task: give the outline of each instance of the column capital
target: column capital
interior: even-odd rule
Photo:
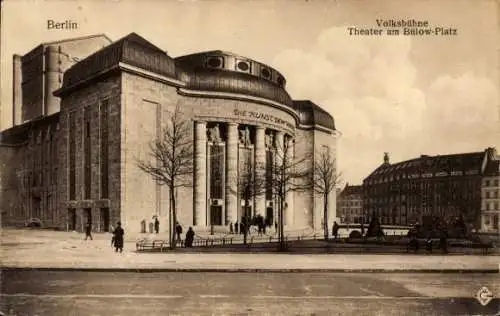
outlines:
[[[265,130],[266,128],[267,127],[257,125],[256,127],[255,125],[256,130]]]
[[[233,122],[227,122],[227,125],[230,126],[237,126],[240,124]]]

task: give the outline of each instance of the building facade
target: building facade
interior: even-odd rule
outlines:
[[[311,157],[304,161],[304,168],[312,168],[316,149],[327,147],[334,156],[336,149],[334,118],[310,100],[292,100],[285,88],[286,80],[278,71],[267,65],[229,52],[211,51],[173,58],[164,51],[136,34],[132,33],[79,61],[64,73],[62,86],[54,95],[60,99],[60,110],[57,114],[58,148],[57,174],[58,210],[54,225],[68,229],[81,229],[84,222],[91,221],[95,230],[106,231],[110,224],[120,220],[129,232],[145,231],[155,215],[165,224],[169,219],[169,196],[167,188],[154,182],[150,176],[139,169],[137,162],[148,158],[149,143],[159,136],[173,112],[177,107],[192,126],[190,137],[194,148],[194,170],[192,186],[178,189],[175,193],[178,207],[177,219],[182,224],[203,230],[212,225],[225,230],[229,224],[240,220],[244,214],[261,215],[271,223],[277,220],[276,197],[271,190],[254,198],[249,206],[245,208],[241,195],[232,190],[246,169],[246,164],[250,164],[252,172],[257,172],[256,165],[262,165],[269,171],[280,156],[275,153],[287,143],[292,157]],[[287,229],[308,227],[321,230],[323,200],[311,190],[288,193],[285,201],[284,222]],[[335,211],[331,209],[330,216],[333,222]],[[332,193],[331,200],[335,206],[335,193]]]
[[[460,154],[429,156],[425,155],[406,161],[391,164],[387,153],[384,157],[384,163],[363,180],[364,212],[371,217],[378,217],[381,224],[400,225],[412,225],[418,223],[432,222],[439,218],[450,221],[461,217],[471,228],[479,229],[480,225],[480,217],[482,201],[482,185],[486,168],[493,160],[492,156],[493,148],[487,148],[486,151]]]
[[[363,186],[359,185],[352,185],[346,184],[345,188],[340,192],[337,198],[337,217],[340,219],[340,223],[347,224],[360,224],[366,222],[365,218],[363,211]]]
[[[104,35],[89,36],[45,43],[39,45],[23,56],[13,55],[13,127],[0,133],[0,203],[2,218],[2,224],[23,226],[33,218],[42,218],[46,226],[59,226],[61,217],[59,183],[60,160],[64,153],[59,152],[59,143],[61,136],[59,129],[60,98],[54,96],[53,92],[62,86],[63,73],[75,63],[112,42]]]
[[[482,190],[481,194],[482,198],[481,209],[481,232],[499,234],[500,214],[500,159],[495,150],[489,151],[490,159],[485,167],[484,176],[482,183]]]

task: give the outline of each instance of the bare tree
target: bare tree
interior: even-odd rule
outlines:
[[[325,240],[327,240],[329,235],[328,225],[329,197],[330,193],[336,188],[340,181],[340,174],[337,174],[336,169],[336,162],[327,147],[325,150],[318,151],[315,156],[312,178],[312,185],[315,192],[322,195],[323,201],[323,214],[324,236]]]
[[[193,144],[191,134],[191,121],[184,118],[179,106],[177,106],[170,117],[167,124],[162,130],[161,135],[156,139],[152,140],[149,146],[149,159],[143,160],[138,160],[137,164],[140,169],[150,175],[155,181],[161,185],[166,185],[169,189],[169,195],[170,205],[169,210],[172,220],[170,224],[170,246],[173,250],[176,246],[176,241],[175,226],[177,222],[176,190],[180,187],[192,187],[192,175],[194,171],[193,158]]]
[[[242,168],[239,171],[237,187],[235,188],[229,188],[230,192],[235,195],[244,200],[244,205],[245,213],[241,215],[243,219],[242,223],[244,239],[244,244],[247,244],[248,229],[250,225],[251,217],[245,211],[251,206],[251,202],[254,198],[265,194],[266,189],[265,166],[254,164],[252,164],[252,156],[248,154]]]
[[[298,192],[305,191],[311,188],[311,183],[310,179],[313,172],[312,168],[309,168],[304,164],[312,158],[308,156],[307,157],[295,158],[292,152],[293,148],[292,141],[284,139],[283,143],[276,142],[275,146],[276,146],[272,180],[272,185],[273,191],[278,203],[278,234],[280,242],[280,249],[285,250],[284,227],[284,206],[287,194],[291,192]]]

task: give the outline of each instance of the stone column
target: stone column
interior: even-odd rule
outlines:
[[[194,210],[194,226],[207,226],[207,151],[206,126],[206,122],[197,121],[195,124],[195,159],[194,186],[193,195],[194,204],[193,202]]]
[[[255,197],[255,213],[264,217],[264,219],[266,214],[265,210],[266,208],[265,201],[265,185],[264,181],[265,177],[266,155],[265,140],[265,128],[257,126],[256,128],[255,149],[255,177],[257,186],[258,193]]]
[[[239,222],[238,215],[238,196],[237,192],[238,178],[238,125],[234,123],[228,123],[227,129],[226,154],[226,181],[225,200],[226,206],[225,208],[227,216],[227,221],[232,223]]]
[[[294,193],[295,192],[291,191],[287,193],[286,198],[286,202],[287,206],[285,220],[286,218],[285,225],[288,226],[293,226],[294,222]],[[290,136],[286,141],[288,142],[287,153],[287,158],[289,162],[287,163],[292,164],[294,163],[294,144],[293,140]],[[289,169],[288,171],[292,172],[294,171]]]
[[[275,137],[276,152],[275,157],[275,164],[276,168],[281,168],[283,161],[284,136],[283,132],[281,132],[277,131]],[[279,215],[280,217],[279,211],[280,203],[279,196],[276,196],[276,200],[275,207],[276,211],[276,215],[275,219],[279,221]],[[283,216],[285,217],[286,215],[286,209],[284,207],[283,212]],[[283,218],[283,223],[286,223],[286,219],[287,218]],[[277,190],[279,188],[272,188]],[[282,206],[285,207],[285,204]]]

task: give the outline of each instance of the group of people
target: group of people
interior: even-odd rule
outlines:
[[[120,252],[120,254],[123,250],[124,242],[124,231],[122,227],[121,228],[121,223],[119,220],[117,223],[117,227],[115,228],[111,227],[111,230],[113,235],[111,241],[111,246],[115,248],[115,252]],[[92,226],[91,222],[87,222],[85,226],[85,239],[86,241],[89,237],[92,241],[93,240],[92,233]]]
[[[186,233],[185,239],[184,241],[185,247],[192,247],[193,242],[195,233],[194,232],[191,226],[188,230]],[[175,229],[176,237],[176,243],[180,243],[182,239],[181,238],[182,232],[183,234],[183,229],[179,222],[176,222]],[[155,217],[154,227],[156,235],[157,234],[159,233],[159,229],[160,223],[158,217]]]
[[[266,234],[267,227],[271,227],[271,223],[267,222],[262,215],[256,215],[251,219],[248,217],[242,217],[239,223],[237,220],[233,225],[232,221],[229,225],[230,234],[245,234],[245,232],[250,235],[250,230],[252,226],[257,226],[257,230],[259,235]],[[277,231],[278,224],[274,223],[275,230]]]

